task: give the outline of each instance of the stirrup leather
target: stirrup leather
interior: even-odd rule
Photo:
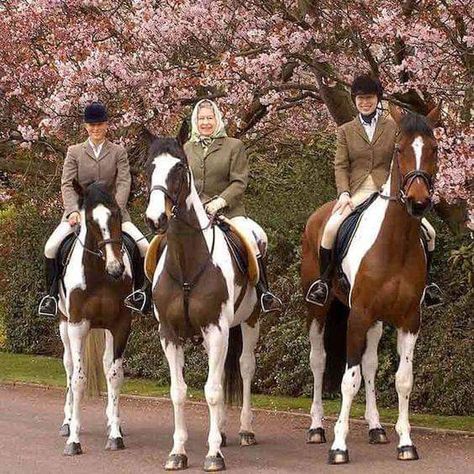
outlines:
[[[38,315],[43,316],[50,316],[54,317],[57,315],[58,307],[58,302],[56,297],[49,295],[45,295],[41,300],[38,307]],[[54,301],[54,312],[48,313],[50,312],[45,312],[41,309],[45,301],[48,301],[46,300],[50,300]]]
[[[305,297],[306,302],[320,306],[324,306],[327,302],[329,295],[329,288],[328,284],[324,281],[320,279],[319,279],[314,282],[313,282],[309,288]],[[318,302],[313,299],[311,294],[314,289],[316,285],[321,285],[324,290],[326,293],[325,297],[323,302]]]
[[[124,305],[128,308],[135,311],[142,312],[143,312],[147,302],[147,298],[146,293],[141,289],[139,289],[134,291],[124,299]],[[142,301],[142,302],[140,306],[137,305],[137,296],[141,297]]]

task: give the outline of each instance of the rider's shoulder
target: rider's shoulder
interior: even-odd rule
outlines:
[[[77,143],[79,144],[74,144],[69,146],[67,152],[68,155],[73,155],[77,156],[80,152],[83,147],[84,144],[82,143]]]
[[[346,122],[338,127],[338,130],[341,131],[346,132],[356,125],[358,118],[357,116],[351,120]]]
[[[126,152],[126,150],[124,146],[118,143],[113,143],[115,142],[108,141],[108,146],[109,146],[111,151],[117,153],[117,154],[121,153]]]
[[[245,147],[244,143],[240,140],[236,138],[230,137],[225,137],[224,140],[224,144],[228,147],[232,149],[236,149],[245,148]]]

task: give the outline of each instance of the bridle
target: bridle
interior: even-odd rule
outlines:
[[[85,251],[105,261],[105,254],[103,248],[108,244],[120,244],[122,253],[126,252],[125,250],[122,239],[104,239],[98,242],[97,246],[99,251],[97,251],[90,249],[83,243],[79,237],[80,231],[80,226],[77,226],[74,232],[76,240],[78,241]]]
[[[383,198],[392,201],[398,201],[406,205],[408,192],[414,181],[419,178],[423,181],[428,190],[430,202],[434,192],[433,178],[430,174],[423,170],[418,170],[418,169],[410,171],[404,175],[403,174],[400,167],[400,148],[397,143],[394,150],[392,161],[395,160],[397,166],[398,176],[398,192],[396,196],[389,196],[382,194],[379,190],[379,195]]]

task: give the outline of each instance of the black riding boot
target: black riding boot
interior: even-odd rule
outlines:
[[[328,300],[334,266],[332,257],[333,249],[327,249],[321,246],[319,250],[320,272],[320,278],[311,284],[306,295],[306,301],[320,306],[324,306]]]
[[[423,304],[427,307],[433,307],[439,305],[443,303],[442,293],[440,287],[435,283],[430,281],[430,273],[434,251],[427,251],[427,282],[424,291]]]
[[[135,288],[139,288],[125,298],[124,303],[128,308],[146,315],[151,309],[152,294],[151,291],[151,282],[146,277],[144,273],[144,258],[140,257],[140,263],[139,268],[135,268]]]
[[[262,257],[257,257],[257,261],[259,269],[259,280],[256,286],[257,296],[259,299],[262,311],[265,313],[276,311],[282,311],[283,307],[281,300],[268,290],[268,281],[266,272],[266,268]]]
[[[59,281],[59,274],[55,257],[52,259],[45,257],[44,261],[45,263],[46,287],[48,290],[48,294],[41,299],[38,310],[38,314],[42,316],[54,317],[57,315],[58,303]]]

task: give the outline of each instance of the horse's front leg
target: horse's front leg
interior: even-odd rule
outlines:
[[[173,438],[173,447],[165,464],[165,470],[179,470],[186,469],[188,465],[188,459],[186,454],[185,445],[188,438],[187,428],[185,419],[184,408],[187,392],[187,386],[184,380],[183,374],[184,362],[184,351],[182,346],[176,343],[167,340],[161,336],[161,343],[169,365],[171,382],[170,387],[170,395],[173,403],[175,428]]]
[[[367,340],[366,349],[362,358],[362,372],[364,380],[366,397],[366,405],[365,418],[368,423],[369,429],[369,444],[386,444],[388,441],[385,430],[380,423],[379,414],[376,403],[375,378],[378,365],[378,358],[377,351],[379,342],[382,335],[383,327],[382,322],[377,322],[367,331]]]
[[[371,325],[368,316],[364,314],[356,314],[352,308],[349,317],[347,331],[347,363],[345,372],[341,383],[342,403],[340,414],[334,429],[335,436],[334,441],[330,450],[328,460],[329,464],[343,464],[349,462],[349,457],[346,440],[349,429],[349,419],[352,402],[360,387],[362,377],[361,374],[361,361],[366,342],[367,331]]]
[[[79,436],[81,426],[80,423],[80,405],[86,383],[86,379],[84,359],[84,354],[85,340],[90,328],[90,322],[84,319],[79,323],[73,323],[69,322],[67,325],[67,334],[69,339],[73,366],[73,372],[71,380],[72,396],[72,414],[70,426],[70,433],[64,449],[64,454],[69,456],[73,455],[82,454],[82,451]]]
[[[60,336],[64,347],[63,358],[63,362],[66,373],[66,378],[67,388],[64,409],[64,417],[62,425],[59,432],[61,436],[69,437],[70,433],[70,425],[72,417],[72,405],[73,401],[72,397],[71,380],[73,372],[73,366],[71,350],[68,334],[68,325],[67,321],[62,320],[59,326]]]
[[[396,389],[398,394],[399,406],[399,416],[395,428],[400,438],[398,446],[398,460],[415,460],[419,459],[416,449],[411,439],[410,434],[411,429],[408,418],[409,406],[409,399],[413,384],[413,360],[414,350],[418,334],[403,331],[398,328],[397,347],[400,358],[399,367],[396,374]]]
[[[253,416],[251,406],[251,386],[255,371],[256,366],[255,355],[255,349],[258,341],[259,333],[259,322],[257,321],[254,328],[245,322],[241,323],[242,339],[242,353],[240,359],[240,370],[243,383],[243,395],[239,434],[240,440],[240,446],[248,446],[256,444],[255,434],[252,425]]]
[[[124,381],[123,360],[122,355],[128,335],[126,326],[121,332],[115,331],[112,333],[108,330],[105,331],[106,335],[106,344],[103,361],[104,367],[104,372],[107,383],[108,400],[106,412],[107,416],[108,438],[105,449],[114,451],[124,449],[123,434],[122,434],[119,409],[119,403],[120,391]]]
[[[225,318],[221,315],[218,325],[209,325],[203,332],[204,339],[203,343],[208,355],[208,364],[209,368],[208,377],[205,387],[205,396],[209,407],[210,425],[208,440],[209,449],[204,464],[204,470],[210,472],[224,470],[225,466],[224,458],[221,451],[222,437],[220,431],[220,417],[224,400],[223,380],[224,368],[228,348],[229,328]]]
[[[310,325],[309,336],[311,346],[310,357],[310,365],[314,379],[314,388],[313,401],[311,407],[311,425],[307,435],[307,443],[321,444],[326,442],[325,433],[322,422],[324,414],[322,399],[322,394],[323,376],[325,368],[326,354],[324,347],[324,326],[320,323],[324,319],[319,320],[315,318]]]

